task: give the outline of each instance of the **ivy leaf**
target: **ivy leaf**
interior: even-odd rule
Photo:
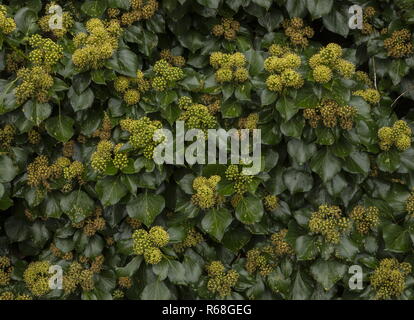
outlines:
[[[307,2],[306,0],[307,7],[312,16],[312,19],[316,19],[324,16],[328,14],[332,9],[334,1],[332,0],[308,0]]]
[[[127,205],[127,212],[130,217],[138,219],[144,223],[148,227],[153,223],[155,219],[163,210],[165,206],[165,200],[161,195],[157,195],[147,192],[138,195],[137,198],[131,201]]]
[[[105,11],[107,7],[106,6],[106,1],[92,0],[94,1],[87,1],[82,4],[81,9],[85,14],[91,17],[101,17]]]
[[[313,179],[311,175],[306,172],[294,169],[290,168],[284,172],[283,175],[283,181],[286,186],[291,194],[293,194],[303,192],[307,192],[311,190],[313,185]]]
[[[95,208],[95,203],[84,191],[80,190],[76,190],[61,198],[60,205],[64,213],[68,215],[72,222],[77,223],[81,222],[83,220],[91,214]]]
[[[211,209],[207,211],[201,223],[203,230],[219,241],[221,241],[224,235],[227,228],[231,223],[233,221],[233,217],[227,209],[222,208],[220,209]]]
[[[162,281],[156,280],[157,281],[153,281],[146,285],[142,292],[140,296],[142,300],[167,300],[171,299],[171,293],[167,286]]]
[[[296,139],[291,139],[288,143],[287,147],[289,155],[300,165],[301,165],[308,161],[316,151],[317,150],[315,144],[311,143],[312,144],[307,144],[304,142],[300,140]]]
[[[327,149],[321,150],[316,153],[312,159],[310,165],[312,170],[320,176],[324,182],[331,180],[335,175],[341,171],[341,161],[337,158]]]
[[[32,100],[28,100],[24,105],[23,107],[23,111],[27,119],[39,126],[43,120],[47,119],[51,114],[52,110],[51,105],[47,103],[39,103],[35,101]]]
[[[16,176],[18,173],[18,168],[14,163],[12,159],[6,155],[2,154],[0,154],[0,182],[3,183],[11,182]]]
[[[348,12],[346,8],[338,8],[337,10],[333,10],[327,15],[323,16],[322,20],[325,27],[330,31],[339,34],[344,37],[348,37],[347,36],[349,32],[348,19],[347,12]]]
[[[92,106],[95,97],[91,88],[86,89],[85,91],[80,94],[76,93],[73,87],[71,87],[68,92],[68,97],[70,101],[72,107],[75,112],[88,109]]]
[[[188,31],[190,32],[186,32],[183,34],[177,35],[178,40],[183,47],[187,48],[193,53],[198,50],[202,48],[204,45],[203,38],[201,34],[193,30]]]
[[[139,68],[140,70],[140,63],[137,55],[130,50],[125,48],[117,50],[110,60],[107,61],[107,66],[117,72],[123,75],[131,77],[136,77],[136,73]]]
[[[399,253],[403,253],[408,252],[411,248],[411,242],[410,238],[409,231],[398,225],[394,224],[389,224],[384,227],[382,231],[385,244],[385,249],[389,251]]]
[[[299,110],[299,108],[291,99],[284,96],[281,96],[276,103],[276,108],[277,110],[286,121],[290,120]]]
[[[208,8],[215,9],[217,9],[219,5],[221,0],[197,0],[198,3]]]
[[[298,237],[295,242],[295,250],[297,254],[297,258],[299,261],[304,260],[312,260],[315,258],[318,251],[315,241],[313,237],[307,235],[303,235]]]
[[[98,181],[95,187],[97,193],[101,202],[104,206],[108,206],[117,204],[127,193],[127,189],[121,181],[119,177],[107,177]]]
[[[236,216],[238,220],[245,224],[252,224],[260,222],[263,216],[264,211],[263,206],[261,200],[253,196],[250,195],[242,198],[239,202],[236,209]]]
[[[395,171],[399,168],[400,164],[400,154],[397,152],[392,150],[390,151],[383,152],[377,156],[376,163],[378,164],[378,168],[382,171],[391,173]]]
[[[345,265],[335,261],[329,261],[319,260],[310,267],[310,272],[315,280],[327,291],[331,289],[335,284],[338,281],[344,276],[347,269]]]
[[[74,120],[71,118],[67,116],[59,116],[48,119],[45,123],[45,127],[49,135],[57,140],[61,142],[66,142],[70,140],[74,133],[73,124],[74,126]]]
[[[23,7],[16,12],[14,16],[14,21],[16,22],[16,26],[23,34],[27,35],[35,33],[38,30],[37,21],[38,20],[36,12],[31,9],[27,7]]]

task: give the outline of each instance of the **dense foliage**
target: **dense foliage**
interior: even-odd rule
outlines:
[[[45,2],[38,0],[9,0],[0,5],[0,299],[410,299],[414,299],[413,254],[414,226],[414,159],[413,139],[414,115],[412,111],[414,63],[413,34],[414,3],[410,0],[345,1],[323,0],[101,0]],[[154,132],[164,127],[175,132],[178,119],[189,129],[235,128],[243,139],[242,129],[262,129],[262,162],[259,174],[244,175],[245,164],[156,164],[153,158],[157,145],[168,142],[163,135],[153,140]],[[350,29],[348,8],[355,3],[363,7],[363,29]],[[55,264],[63,268],[63,290],[49,288],[49,268]],[[363,289],[349,288],[350,266],[362,267]],[[57,3],[63,8],[62,28],[52,28],[53,13],[48,10]]]

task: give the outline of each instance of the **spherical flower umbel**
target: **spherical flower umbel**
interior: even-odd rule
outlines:
[[[383,127],[378,130],[379,145],[381,149],[386,151],[390,149],[393,145],[400,151],[404,151],[410,148],[411,144],[412,130],[404,120],[397,120],[392,127]]]
[[[370,278],[370,282],[376,293],[375,298],[378,299],[385,299],[396,298],[402,294],[405,288],[405,284],[407,275],[411,272],[412,268],[411,264],[407,262],[399,263],[395,258],[385,258],[380,261],[379,266],[375,269]]]
[[[350,222],[348,218],[342,216],[342,212],[340,208],[336,206],[320,205],[317,212],[313,212],[309,221],[309,227],[310,231],[317,234],[321,234],[325,239],[328,242],[335,244],[339,243],[341,236],[349,230],[350,226]]]
[[[164,247],[168,244],[169,240],[169,235],[167,231],[165,231],[163,227],[159,226],[154,226],[148,232],[143,229],[139,229],[135,231],[132,236],[133,242],[133,250],[136,255],[142,255],[147,263],[152,264],[158,264],[162,259],[162,253],[160,248]]]
[[[36,261],[38,262],[33,262],[29,264],[23,275],[23,278],[28,288],[32,293],[32,294],[36,296],[40,296],[44,295],[50,291],[49,282],[50,276],[49,271],[50,263],[47,261]]]

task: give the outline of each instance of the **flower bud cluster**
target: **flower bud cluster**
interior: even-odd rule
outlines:
[[[136,255],[143,255],[146,262],[150,264],[158,264],[162,259],[162,253],[160,248],[165,247],[168,243],[170,238],[168,232],[164,230],[164,228],[160,226],[153,226],[148,233],[145,229],[140,229],[135,231],[132,236],[133,240],[133,250]]]
[[[386,151],[390,149],[393,145],[400,151],[404,151],[411,147],[411,142],[412,130],[404,120],[399,120],[394,123],[392,127],[383,127],[378,130],[379,145],[381,149]]]
[[[335,244],[339,243],[341,236],[347,232],[350,228],[350,220],[347,218],[342,216],[342,210],[337,206],[320,205],[318,211],[312,213],[311,217],[309,221],[309,227],[310,231],[317,234],[321,234],[325,239],[328,242]]]
[[[216,68],[215,77],[216,81],[220,83],[234,82],[239,83],[243,83],[249,79],[249,73],[246,67],[247,61],[245,57],[242,53],[238,52],[231,54],[224,53],[220,52],[213,52],[210,56],[210,64],[215,70]]]
[[[343,54],[341,46],[335,43],[330,43],[325,47],[321,48],[318,53],[313,55],[309,60],[309,65],[312,69],[313,79],[318,83],[327,83],[332,80],[335,70],[342,78],[349,79],[353,77],[355,73],[355,65],[352,63],[342,58],[342,54]]]
[[[209,278],[207,284],[207,289],[213,293],[217,294],[223,298],[230,295],[233,287],[236,285],[239,279],[239,275],[236,270],[231,269],[226,272],[223,264],[219,261],[213,261],[207,266],[207,270]]]
[[[221,177],[217,175],[214,175],[208,178],[202,176],[194,178],[193,184],[193,188],[196,192],[192,197],[192,201],[194,204],[202,209],[206,209],[210,208],[214,206],[220,202],[220,197],[217,193],[216,190],[218,182],[221,180]]]
[[[240,27],[240,23],[232,18],[222,18],[221,24],[217,24],[213,26],[212,30],[212,34],[217,37],[222,37],[222,36],[227,40],[235,40],[237,36],[237,32],[239,31]]]
[[[295,17],[291,19],[287,19],[282,22],[282,26],[284,30],[285,35],[289,38],[292,44],[303,47],[307,47],[309,43],[309,39],[314,36],[314,30],[310,27],[305,25],[303,19],[298,17]]]
[[[148,159],[152,159],[154,150],[157,145],[161,143],[165,140],[164,136],[159,138],[154,141],[154,134],[157,130],[162,128],[162,123],[157,120],[152,120],[147,117],[142,117],[141,119],[135,120],[128,118],[120,121],[121,129],[129,132],[130,134],[129,141],[134,148],[139,150],[143,152],[144,156]]]
[[[312,128],[316,128],[321,125],[328,128],[333,128],[338,126],[344,130],[348,130],[352,129],[354,123],[354,119],[357,114],[357,109],[352,106],[340,106],[336,101],[332,100],[326,100],[318,104],[316,108],[308,108],[303,110],[303,114],[304,118],[308,120],[309,123]]]

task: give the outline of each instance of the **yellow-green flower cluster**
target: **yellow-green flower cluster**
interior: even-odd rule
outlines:
[[[320,103],[316,108],[308,108],[303,110],[303,114],[304,118],[308,120],[309,123],[312,128],[317,128],[320,124],[328,128],[333,128],[339,125],[343,129],[348,130],[352,129],[354,123],[354,119],[357,113],[357,109],[352,106],[340,106],[336,101],[332,100],[325,100]]]
[[[352,210],[349,216],[355,223],[356,230],[362,234],[367,234],[369,231],[377,226],[379,222],[379,208],[372,206],[366,208],[366,207],[359,205]]]
[[[63,47],[60,45],[54,42],[50,39],[41,37],[38,33],[29,38],[29,45],[35,49],[29,53],[28,58],[32,63],[33,65],[38,66],[43,66],[48,70],[60,60],[63,56]]]
[[[223,264],[219,261],[213,261],[207,266],[207,270],[209,278],[207,285],[208,290],[214,293],[218,293],[220,297],[225,297],[230,295],[233,287],[237,284],[239,278],[239,274],[235,270],[231,269],[226,272]]]
[[[247,116],[248,117],[242,118],[240,118],[238,122],[238,128],[243,129],[247,129],[252,130],[257,128],[257,126],[259,119],[259,115],[256,113],[252,113]]]
[[[160,54],[160,58],[165,60],[172,65],[176,67],[183,67],[185,64],[185,58],[182,56],[176,56],[168,49],[163,49]]]
[[[109,117],[107,112],[105,112],[102,120],[101,127],[95,131],[93,132],[92,136],[95,137],[99,137],[101,141],[102,140],[109,140],[111,136],[112,125],[110,117]]]
[[[150,19],[154,15],[158,8],[158,2],[155,0],[131,0],[130,2],[131,6],[131,10],[121,15],[121,21],[123,25],[130,25],[137,21]]]
[[[24,282],[33,295],[38,297],[47,294],[51,290],[49,286],[49,280],[51,275],[49,273],[50,263],[47,261],[36,261],[38,262],[33,262],[29,264],[23,275]]]
[[[108,140],[103,140],[98,143],[96,151],[92,154],[91,159],[91,165],[93,169],[99,172],[103,173],[112,160],[112,153],[114,146],[112,142]]]
[[[175,82],[180,80],[184,78],[184,74],[183,70],[179,67],[172,66],[168,61],[164,59],[160,59],[153,65],[153,70],[156,75],[152,80],[151,84],[153,89],[157,91],[166,91],[167,87],[172,86]]]
[[[403,292],[405,288],[405,283],[407,275],[411,272],[412,267],[410,263],[406,262],[399,263],[395,258],[386,258],[381,260],[379,266],[375,269],[370,278],[370,282],[376,293],[375,299],[388,299],[400,296]]]
[[[10,259],[8,257],[4,256],[0,256],[0,286],[5,286],[9,284],[10,282],[11,274],[13,270]]]
[[[321,234],[328,242],[335,244],[339,243],[341,236],[349,230],[350,226],[350,220],[342,215],[341,209],[337,206],[320,205],[318,211],[312,213],[311,217],[309,221],[309,227],[310,231],[317,234]]]
[[[390,37],[384,40],[384,47],[387,51],[388,57],[398,58],[402,58],[410,55],[413,53],[414,49],[411,39],[412,36],[410,31],[407,29],[403,29],[396,31],[394,31]]]
[[[216,96],[211,95],[207,94],[204,94],[201,98],[202,103],[208,107],[210,113],[214,115],[215,114],[220,111],[221,107],[221,99]]]
[[[309,60],[309,65],[312,69],[313,77],[316,82],[321,83],[326,83],[332,80],[334,71],[338,71],[339,75],[347,79],[349,79],[353,77],[355,73],[355,65],[352,63],[342,58],[342,49],[340,45],[334,43],[330,43],[325,47],[321,48],[318,53],[313,55]]]
[[[353,95],[359,96],[363,98],[366,101],[371,104],[376,104],[380,102],[381,96],[378,90],[371,88],[367,88],[369,89],[362,90],[358,90],[354,92],[353,91]]]
[[[140,100],[141,94],[149,90],[150,86],[150,82],[148,80],[144,79],[144,75],[142,71],[138,70],[136,78],[133,78],[124,76],[120,76],[116,78],[114,82],[114,86],[115,90],[123,95],[124,102],[128,105],[133,105],[137,104]]]
[[[242,83],[248,80],[249,76],[249,73],[246,67],[247,61],[245,57],[242,53],[238,52],[232,54],[228,54],[220,52],[213,52],[210,56],[210,65],[216,70],[215,75],[216,81],[220,83],[234,82],[238,83]]]
[[[8,18],[7,15],[7,9],[4,5],[0,5],[0,33],[7,35],[11,33],[15,30],[16,26],[16,24],[13,18]]]
[[[32,67],[22,68],[17,72],[17,78],[21,80],[20,84],[16,87],[15,92],[17,102],[20,104],[31,98],[35,98],[39,102],[43,103],[48,101],[49,97],[49,90],[53,85],[54,81],[52,76],[50,74],[54,65],[63,57],[63,47],[59,45],[47,38],[42,38],[40,35],[36,34],[29,38],[29,45],[34,48],[27,57],[32,64]]]
[[[156,131],[162,128],[162,123],[157,120],[152,120],[147,117],[143,117],[137,120],[129,119],[124,119],[120,121],[121,129],[127,131],[130,133],[129,141],[134,148],[143,151],[144,156],[148,159],[152,159],[154,150],[156,146],[160,143],[164,141],[165,137],[159,137],[155,142],[153,138]]]
[[[369,76],[366,72],[362,71],[356,71],[355,74],[355,79],[362,82],[365,85],[369,87],[371,87],[373,86],[373,82],[372,81],[369,77]]]
[[[54,81],[52,76],[41,66],[35,66],[33,67],[20,69],[17,73],[17,77],[22,81],[15,89],[15,94],[18,104],[22,104],[29,99],[34,98],[39,102],[44,103],[48,101],[49,97],[49,90],[53,85]]]
[[[64,36],[74,24],[74,20],[72,16],[69,12],[63,12],[62,15],[62,28],[55,28],[51,29],[49,23],[50,19],[52,18],[53,14],[46,14],[46,15],[39,19],[38,23],[43,32],[50,32],[56,37],[60,38]],[[45,6],[45,13],[49,13],[49,9],[56,4],[55,2],[51,2]]]
[[[136,255],[143,255],[146,262],[150,264],[158,264],[162,259],[162,253],[160,248],[165,247],[168,243],[170,238],[168,232],[164,230],[162,226],[153,226],[148,233],[145,229],[140,229],[135,231],[132,236],[133,240],[133,250]]]
[[[6,71],[10,73],[14,73],[24,66],[25,62],[25,56],[19,52],[17,51],[11,51],[13,52],[7,54],[6,57]]]
[[[63,289],[66,295],[74,292],[79,284],[80,282],[80,273],[81,275],[83,269],[80,263],[78,262],[74,262],[69,265],[68,271],[64,272],[63,279]]]
[[[264,276],[268,275],[272,272],[274,268],[274,264],[269,261],[270,260],[268,255],[264,254],[261,249],[255,248],[250,250],[249,250],[246,255],[246,261],[245,266],[246,270],[250,273],[255,273],[256,271],[260,273],[260,275]]]
[[[114,155],[113,160],[112,160],[115,167],[119,169],[123,169],[124,168],[128,165],[128,161],[129,161],[127,152],[121,150],[124,144],[120,143],[122,144],[119,144],[115,145],[114,150]]]
[[[220,198],[216,191],[217,184],[221,179],[221,177],[217,175],[214,175],[208,178],[202,176],[194,178],[193,184],[193,188],[196,192],[192,197],[192,201],[194,204],[202,209],[207,209],[212,207],[220,202]]]
[[[28,142],[31,144],[36,145],[40,143],[41,141],[41,135],[37,130],[33,129],[31,129],[28,133]]]
[[[19,294],[15,295],[13,292],[9,291],[6,291],[0,294],[0,301],[3,300],[33,300],[31,299],[33,298],[26,294]]]
[[[281,257],[286,255],[290,255],[294,254],[294,250],[293,249],[287,241],[285,240],[287,235],[288,231],[287,229],[283,229],[278,232],[273,234],[272,234],[271,238],[272,244],[272,253],[277,257]]]
[[[277,196],[273,195],[268,195],[264,197],[263,201],[265,209],[269,211],[272,211],[279,207],[279,200]]]
[[[34,161],[27,166],[27,184],[32,187],[38,187],[43,186],[48,188],[49,186],[48,180],[52,173],[52,171],[49,165],[49,161],[47,157],[42,155],[35,158]]]
[[[378,130],[378,136],[380,141],[379,145],[381,149],[386,151],[390,149],[393,145],[400,151],[404,151],[411,147],[411,142],[412,130],[404,120],[399,120],[394,123],[392,127],[383,127]]]
[[[1,130],[0,128],[0,149],[3,150],[9,150],[12,144],[15,137],[16,132],[15,128],[11,125],[10,124],[6,124]]]
[[[119,277],[118,280],[118,284],[121,288],[128,289],[133,285],[132,279],[129,277]]]
[[[73,259],[73,252],[70,251],[65,253],[66,252],[64,252],[58,248],[56,246],[54,243],[51,243],[50,246],[50,251],[54,256],[68,261]]]
[[[203,235],[197,231],[196,230],[195,228],[191,228],[187,233],[186,236],[182,242],[173,245],[174,250],[177,252],[182,252],[187,248],[193,247],[198,245],[199,244],[204,241]]]
[[[210,109],[206,106],[202,104],[193,103],[190,97],[181,97],[178,102],[178,106],[183,111],[178,119],[185,122],[186,127],[189,129],[198,129],[203,130],[207,138],[207,130],[212,129],[217,127],[217,121],[215,117],[210,113]]]
[[[371,22],[372,18],[376,15],[376,9],[371,6],[367,7],[366,7],[363,12],[363,26],[361,32],[363,34],[369,34],[373,33],[374,29],[374,28]]]
[[[264,61],[264,69],[272,74],[266,80],[267,87],[270,91],[281,92],[286,87],[300,88],[305,83],[300,73],[294,70],[300,67],[301,63],[301,59],[300,56],[294,53],[290,52],[288,48],[274,44],[269,47],[269,52],[270,56]]]
[[[242,172],[242,167],[238,165],[233,165],[233,164],[228,166],[225,173],[226,178],[230,181],[234,182],[234,188],[237,194],[244,194],[247,190],[249,185],[252,181],[252,176],[248,175],[244,175]]]
[[[63,172],[64,178],[68,180],[81,177],[85,169],[83,164],[82,163],[78,161],[74,161],[68,166],[64,167]]]
[[[246,269],[249,273],[253,273],[257,271],[263,276],[270,274],[274,269],[279,259],[285,256],[294,254],[293,248],[287,243],[285,239],[288,231],[287,229],[283,229],[278,232],[271,235],[271,245],[267,245],[259,248],[255,248],[248,251],[246,256],[247,260],[245,265]]]
[[[106,222],[102,215],[102,208],[98,207],[97,207],[92,215],[78,223],[74,224],[72,224],[72,226],[78,229],[82,228],[83,232],[86,236],[90,237],[94,235],[99,231],[105,230]]]
[[[284,30],[286,36],[290,39],[291,43],[298,46],[305,47],[309,45],[309,39],[314,36],[314,30],[310,27],[305,25],[303,19],[295,17],[291,19],[287,19],[282,22],[282,26]]]
[[[111,58],[118,48],[118,39],[121,34],[122,30],[117,20],[110,20],[108,23],[96,18],[94,18],[89,20],[86,24],[87,33],[81,32],[76,35],[73,40],[76,49],[72,56],[72,60],[75,66],[83,70],[98,69],[102,67],[107,59]]]
[[[240,27],[240,23],[232,18],[222,18],[222,20],[221,24],[217,24],[213,26],[212,30],[212,34],[217,37],[221,37],[222,36],[227,40],[232,40],[236,39],[237,35],[238,30],[239,31]]]
[[[414,189],[410,194],[406,201],[406,210],[410,215],[414,216]]]

